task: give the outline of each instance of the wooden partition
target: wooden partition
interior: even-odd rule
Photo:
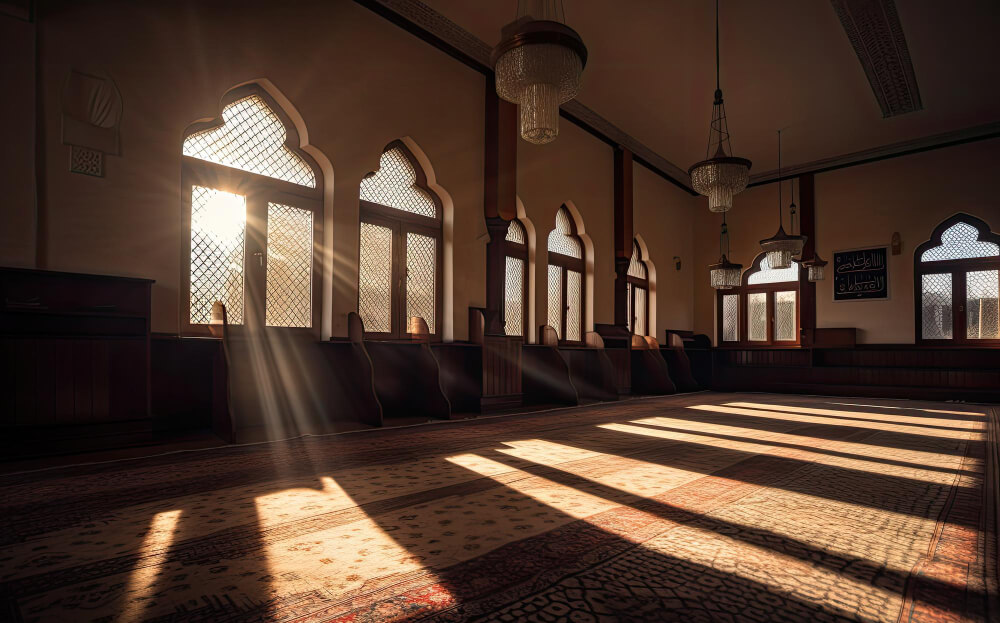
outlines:
[[[216,403],[216,377],[219,372],[216,367],[224,357],[221,338],[188,338],[175,335],[153,334],[151,342],[151,386],[153,426],[155,431],[184,431],[213,429],[213,415]],[[229,437],[223,431],[222,438],[228,441]]]
[[[561,404],[574,405],[579,404],[579,396],[576,388],[571,380],[569,365],[558,349],[558,339],[553,328],[544,325],[540,329],[540,344],[524,344],[522,348],[522,385],[525,402],[531,404]]]
[[[617,400],[619,396],[616,384],[616,375],[614,367],[605,350],[602,338],[596,332],[586,332],[585,337],[585,346],[560,346],[559,351],[566,362],[569,369],[570,378],[581,400],[606,401]]]
[[[631,355],[632,363],[632,389],[635,394],[644,395],[659,395],[676,393],[677,388],[671,377],[667,362],[660,353],[659,345],[654,338],[635,335],[632,339]]]
[[[522,350],[523,338],[519,336],[493,335],[486,335],[483,310],[479,308],[470,308],[469,321],[469,333],[471,343],[481,346],[481,387],[480,410],[486,412],[519,407],[523,401],[522,374]]]
[[[595,324],[595,332],[603,339],[605,353],[610,361],[614,375],[614,382],[617,393],[622,396],[633,393],[633,378],[632,364],[634,359],[631,354],[633,337],[629,329],[624,326],[604,324]]]

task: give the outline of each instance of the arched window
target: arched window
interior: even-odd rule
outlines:
[[[915,279],[914,292],[920,294],[915,300],[917,342],[977,345],[1000,342],[1000,281],[1000,236],[991,232],[990,228],[983,220],[964,214],[958,214],[946,220],[935,228],[930,240],[918,246],[915,252]]]
[[[509,224],[505,240],[506,269],[505,276],[505,333],[510,336],[523,336],[527,317],[528,248],[526,231],[523,225],[515,218]]]
[[[554,328],[560,340],[567,342],[583,342],[583,306],[585,295],[583,243],[577,233],[575,224],[566,206],[561,206],[556,215],[556,228],[550,232],[548,239],[548,324]]]
[[[741,287],[718,291],[717,310],[718,344],[722,346],[749,346],[794,345],[799,343],[798,321],[799,264],[793,261],[790,267],[783,269],[770,269],[766,255],[762,253],[757,256],[751,266],[743,274]]]
[[[419,317],[425,321],[432,336],[440,337],[439,311],[442,305],[442,205],[439,197],[428,187],[426,175],[417,160],[403,142],[395,141],[386,147],[380,159],[380,168],[363,179],[360,186],[359,312],[369,336],[401,339],[407,335],[410,318]]]
[[[313,250],[319,245],[322,219],[322,175],[315,161],[299,148],[298,132],[282,109],[256,84],[233,89],[225,97],[220,118],[189,127],[182,145],[182,190],[187,237],[182,265],[183,333],[206,334],[213,302],[225,303],[230,325],[312,328],[319,325],[318,253]]]
[[[649,315],[649,288],[648,269],[637,241],[633,241],[632,254],[627,274],[627,290],[628,326],[633,334],[642,336],[647,335],[649,325],[648,321]]]

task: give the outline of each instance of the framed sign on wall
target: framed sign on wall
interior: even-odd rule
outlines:
[[[889,298],[888,263],[888,246],[839,251],[833,253],[833,291],[834,301],[883,300]]]

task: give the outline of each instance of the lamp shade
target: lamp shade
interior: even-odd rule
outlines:
[[[813,282],[821,281],[825,279],[825,266],[828,265],[826,261],[822,260],[818,254],[817,254],[810,260],[803,262],[803,265],[806,266],[808,273],[808,281]]]
[[[709,266],[710,272],[710,283],[713,288],[722,290],[734,288],[739,286],[742,273],[742,265],[731,263],[725,255],[722,255],[719,263],[715,264]]]
[[[787,234],[779,223],[779,229],[773,237],[759,241],[761,248],[767,255],[769,264],[772,269],[784,269],[789,267],[794,256],[800,255],[806,240],[805,236]]]
[[[725,212],[732,208],[733,196],[744,190],[748,184],[751,162],[747,159],[731,156],[725,156],[720,153],[713,158],[696,163],[689,168],[693,189],[700,194],[709,197],[709,210],[713,212]]]

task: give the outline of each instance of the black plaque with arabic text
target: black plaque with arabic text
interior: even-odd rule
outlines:
[[[888,299],[888,264],[887,247],[879,247],[859,250],[834,252],[833,263],[834,301],[884,299]]]

